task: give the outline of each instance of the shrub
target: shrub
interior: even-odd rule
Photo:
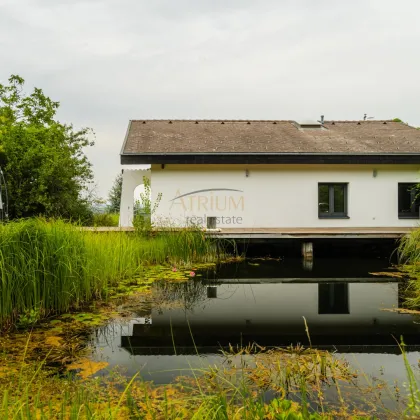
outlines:
[[[118,227],[119,223],[119,214],[117,213],[97,213],[93,214],[93,226],[98,227]]]

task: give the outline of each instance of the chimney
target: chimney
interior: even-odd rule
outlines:
[[[324,115],[321,115],[320,123],[323,125],[324,125]]]

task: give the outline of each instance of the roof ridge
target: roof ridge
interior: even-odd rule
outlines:
[[[200,122],[265,122],[263,123],[270,122],[296,122],[293,120],[284,120],[268,119],[264,120],[260,119],[259,120],[251,119],[133,119],[132,122],[140,122],[144,121],[159,122],[170,122],[168,121],[177,122],[193,122],[191,123]]]
[[[333,123],[331,122],[338,123],[352,123],[363,122],[367,123],[374,122],[381,123],[386,122],[388,123],[393,122],[397,122],[393,120],[380,120],[372,119],[366,120],[360,119],[362,120],[325,120],[324,123]]]
[[[245,122],[252,122],[256,123],[258,122],[265,123],[269,122],[286,123],[295,123],[301,120],[290,120],[268,119],[169,119],[171,118],[163,119],[152,119],[133,119],[129,121],[134,122],[144,122],[142,121],[151,122],[189,122],[193,123],[200,122],[209,123],[213,122],[217,123],[224,122],[240,122],[238,123]],[[325,120],[324,123],[355,123],[359,122],[370,123],[381,123],[385,122],[389,123],[394,122],[399,123],[391,119],[386,119],[372,120],[374,119],[366,120],[361,119],[359,120]]]

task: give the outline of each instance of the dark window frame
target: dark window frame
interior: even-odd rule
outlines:
[[[418,184],[414,182],[398,182],[398,219],[420,219],[419,210],[416,211],[416,201],[419,202],[420,200],[419,195],[418,197],[420,191],[417,188],[417,192],[415,189]],[[411,205],[410,212],[400,212],[400,187],[406,185],[407,189],[411,187],[410,195]],[[417,207],[418,210],[418,204]]]
[[[318,315],[346,315],[350,314],[349,284],[350,283],[318,283]]]
[[[318,185],[318,218],[323,219],[349,219],[348,212],[348,183],[338,182],[319,182]],[[334,212],[334,187],[336,186],[344,187],[344,212]],[[324,213],[320,211],[321,200],[320,193],[320,186],[328,186],[329,192],[329,213]]]

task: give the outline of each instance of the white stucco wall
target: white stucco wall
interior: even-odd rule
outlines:
[[[136,187],[143,184],[143,177],[146,177],[150,179],[150,170],[146,169],[124,169],[123,174],[123,178],[120,208],[119,227],[127,227],[132,226],[132,224],[134,213],[134,192]]]
[[[167,165],[162,169],[160,165],[152,165],[151,173],[152,199],[156,199],[158,193],[162,193],[162,199],[153,218],[156,223],[169,223],[183,226],[189,221],[205,226],[204,216],[219,216],[218,227],[380,227],[415,226],[419,224],[418,220],[398,218],[398,190],[397,186],[399,182],[420,182],[420,166],[398,165],[380,165],[376,166],[362,165],[179,165]],[[318,219],[318,186],[319,182],[335,182],[348,183],[348,219]],[[240,191],[204,191],[173,200],[177,196],[205,189],[232,189]],[[374,177],[374,169],[378,173]]]

